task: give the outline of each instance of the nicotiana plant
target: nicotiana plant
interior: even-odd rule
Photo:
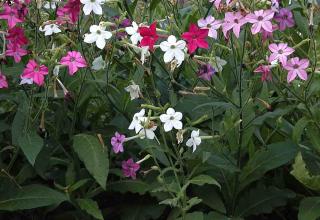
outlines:
[[[320,218],[320,66],[320,2],[315,0],[78,0],[5,0],[0,3],[0,219],[138,219],[249,220],[262,219],[315,220]]]

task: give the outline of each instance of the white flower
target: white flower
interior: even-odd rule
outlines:
[[[139,112],[134,114],[132,121],[128,129],[131,130],[135,130],[136,134],[137,133],[142,129],[143,129],[142,121],[143,122],[144,122],[146,118],[145,116],[144,118],[145,113],[145,109],[143,109]]]
[[[195,131],[196,130],[192,131],[190,139],[189,138],[187,142],[186,143],[186,145],[189,147],[193,147],[193,153],[196,150],[197,146],[201,144],[201,138],[199,136],[199,130]]]
[[[60,66],[58,65],[56,65],[53,70],[53,74],[56,76],[60,75],[59,74]]]
[[[103,56],[98,56],[100,57],[95,58],[93,62],[92,63],[92,69],[97,71],[105,68],[106,64],[106,63],[102,57]]]
[[[89,15],[91,12],[92,10],[95,14],[102,15],[102,9],[101,5],[103,2],[103,0],[80,0],[82,4],[84,4],[83,10],[85,15]]]
[[[60,3],[60,0],[52,0],[50,1],[45,1],[43,7],[46,9],[56,9],[56,5],[59,1]]]
[[[132,84],[126,87],[125,90],[126,91],[130,93],[131,100],[133,100],[140,97],[140,89],[139,85],[138,85],[133,82],[132,83]]]
[[[106,44],[106,40],[111,38],[112,37],[112,33],[108,31],[105,30],[105,26],[99,25],[92,25],[90,28],[90,34],[85,34],[84,42],[88,43],[92,43],[96,42],[96,46],[100,49],[102,49],[104,48]]]
[[[130,39],[132,43],[132,44],[137,45],[142,39],[142,37],[138,31],[138,27],[139,28],[136,22],[133,21],[132,24],[132,26],[128,27],[125,28],[125,32],[126,31],[129,36],[130,34]]]
[[[151,140],[155,138],[155,134],[154,131],[158,128],[156,127],[158,126],[154,125],[150,128],[142,128],[140,132],[139,133],[139,134],[144,136],[141,136],[141,139],[148,138],[146,139],[151,139]],[[147,121],[147,118],[146,119]]]
[[[164,124],[164,128],[165,132],[171,131],[173,128],[178,129],[176,130],[182,129],[183,124],[182,123],[180,120],[182,119],[182,113],[180,112],[174,112],[176,111],[172,108],[168,108],[165,114],[160,115],[160,119]]]
[[[30,84],[28,85],[33,84],[33,79],[31,78],[27,78],[21,77],[21,80],[20,85],[26,84]]]
[[[172,35],[170,35],[167,40],[160,43],[160,46],[161,50],[165,52],[164,57],[164,62],[167,63],[168,63],[175,59],[176,60],[177,60],[179,66],[182,63],[185,57],[185,55],[183,51],[185,49],[186,43],[185,41],[181,40],[177,41],[176,37]]]
[[[40,31],[45,32],[45,36],[48,36],[53,34],[54,33],[59,33],[62,31],[59,28],[59,26],[55,24],[47,24],[49,25],[45,25],[43,29],[40,25],[39,29]]]
[[[223,70],[223,66],[227,64],[227,61],[224,60],[217,56],[216,56],[214,61],[210,62],[210,63],[214,68],[218,70],[218,72],[221,72]]]

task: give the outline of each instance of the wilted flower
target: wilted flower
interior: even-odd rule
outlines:
[[[262,74],[261,77],[261,81],[265,81],[273,79],[272,78],[271,73],[271,69],[269,65],[261,65],[253,71],[256,73],[260,73]]]
[[[204,64],[206,65],[201,65],[201,66],[197,74],[199,77],[200,78],[208,81],[211,80],[212,76],[216,73],[216,70],[209,64]]]
[[[126,87],[125,90],[126,91],[130,93],[131,100],[132,100],[136,99],[140,97],[140,89],[139,85],[138,85],[133,82],[132,83],[132,84]]]
[[[195,131],[196,130],[192,131],[191,136],[186,143],[187,146],[189,147],[193,147],[193,152],[195,152],[195,151],[197,147],[197,146],[201,144],[201,138],[199,136],[200,131],[199,130]]]
[[[92,63],[92,69],[98,71],[104,69],[106,65],[106,63],[102,57],[103,56],[98,56],[100,57],[95,58],[93,62]]]

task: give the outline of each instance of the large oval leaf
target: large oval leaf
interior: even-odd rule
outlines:
[[[319,218],[320,216],[320,197],[310,197],[302,200],[300,204],[298,218],[300,220],[315,220]]]
[[[79,134],[74,136],[73,147],[74,150],[78,155],[80,159],[84,164],[86,168],[103,189],[106,189],[106,183],[109,167],[109,162],[107,148],[103,147],[99,141],[97,137],[91,135],[83,134]]]

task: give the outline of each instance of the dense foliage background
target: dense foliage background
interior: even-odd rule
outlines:
[[[314,0],[281,0],[278,7],[273,5],[279,1],[246,0],[222,1],[216,8],[215,1],[198,0],[111,0],[104,2],[102,16],[95,13],[84,14],[84,0],[54,1],[17,1],[0,2],[0,48],[4,48],[1,55],[0,126],[0,219],[133,219],[140,220],[149,219],[236,220],[245,219],[314,220],[320,218],[320,27],[320,4]],[[206,36],[208,44],[191,53],[185,49],[182,61],[164,62],[164,53],[158,44],[167,40],[169,34],[188,41],[185,33],[190,31],[190,24],[197,24],[199,19],[211,16],[218,20],[223,20],[228,12],[239,12],[244,16],[258,10],[268,10],[272,7],[287,9],[293,14],[294,25],[283,30],[275,27],[272,37],[264,38],[261,33],[252,34],[252,23],[243,24],[239,37],[231,31],[226,34],[219,28],[216,39]],[[268,46],[273,43],[286,43],[296,51],[290,56],[308,59],[310,63],[306,69],[309,77],[304,80],[300,75],[294,80],[287,80],[288,71],[278,63],[269,64],[267,56],[271,53]],[[158,38],[154,43],[154,49],[143,51],[140,46],[132,43],[125,27],[132,26],[132,20],[139,24],[150,25],[156,21]],[[28,41],[22,44],[22,51],[10,53],[12,38],[8,40],[9,18],[4,17],[6,7],[15,7],[15,3],[23,15],[15,26],[22,28]],[[128,129],[135,114],[145,108],[145,113],[148,117],[143,129],[150,130],[156,126],[155,137],[149,138]],[[166,131],[161,119],[169,107],[182,114],[183,129]],[[112,34],[101,47],[85,39],[92,30],[91,26],[99,23]],[[36,79],[33,74],[33,82],[21,81],[21,76],[30,76],[31,72],[26,72],[31,59],[37,62],[33,70],[48,72],[44,79]],[[72,73],[67,63],[74,60],[68,56],[70,51],[77,51],[81,54],[79,69]],[[186,145],[192,131],[200,131],[201,143],[194,150]],[[110,142],[116,131],[122,135],[123,152],[118,152]],[[42,28],[48,24],[58,24],[61,32],[48,33]],[[140,90],[132,100],[128,91],[138,85]],[[76,16],[73,22],[70,12],[60,14],[71,5]],[[272,20],[273,25],[280,25],[278,21]],[[130,159],[137,169],[131,168]],[[155,32],[144,35],[154,37]],[[101,56],[99,66],[96,59]]]

